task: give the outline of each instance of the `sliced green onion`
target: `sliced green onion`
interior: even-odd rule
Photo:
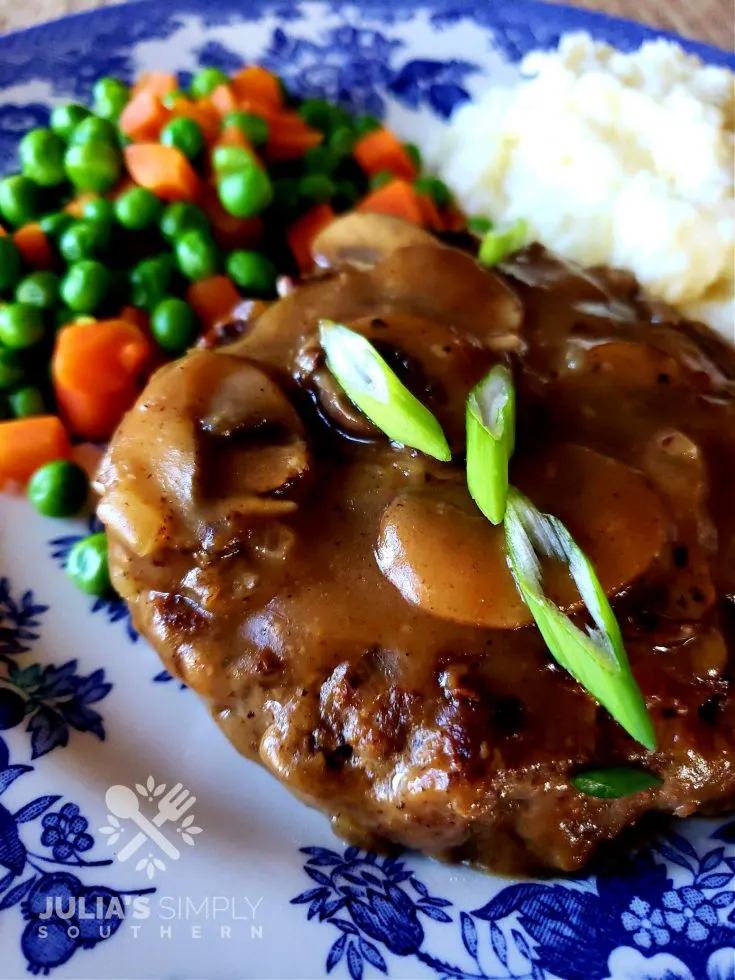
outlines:
[[[451,451],[438,420],[403,384],[374,347],[364,336],[342,325],[324,320],[320,322],[320,342],[326,354],[327,366],[352,402],[380,429],[393,441],[418,450],[443,461],[451,460]]]
[[[637,769],[630,767],[616,767],[607,769],[589,770],[578,774],[570,780],[572,786],[586,795],[604,799],[614,799],[631,795],[653,788],[657,788],[663,784],[663,779],[657,775],[646,770]]]
[[[651,751],[656,747],[655,732],[642,695],[630,668],[618,623],[593,567],[560,520],[540,511],[516,489],[511,487],[508,494],[505,528],[509,564],[519,591],[529,608],[553,657],[615,718],[630,735]],[[556,559],[565,563],[597,628],[588,627],[586,633],[579,629],[559,607],[544,595],[539,555]]]
[[[508,492],[508,465],[514,449],[515,439],[515,391],[511,372],[503,365],[496,365],[480,383],[473,388],[468,397],[466,411],[467,453],[467,480],[470,493],[480,510],[491,523],[498,524],[504,519]]]
[[[523,219],[519,219],[512,225],[501,230],[491,228],[484,236],[481,242],[479,252],[479,262],[486,267],[492,267],[501,262],[510,255],[518,251],[528,242],[528,229],[527,224]]]

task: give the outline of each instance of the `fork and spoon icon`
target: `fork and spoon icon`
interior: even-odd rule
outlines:
[[[118,860],[125,861],[134,855],[149,840],[154,843],[172,860],[177,860],[180,856],[180,850],[165,837],[159,828],[168,822],[177,822],[196,803],[196,797],[183,787],[181,783],[176,783],[158,802],[158,814],[150,821],[140,810],[140,803],[137,793],[125,785],[114,785],[107,790],[105,801],[110,813],[122,820],[131,819],[140,830],[120,851],[117,856]]]

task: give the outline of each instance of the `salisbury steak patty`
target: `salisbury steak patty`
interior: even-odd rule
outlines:
[[[304,286],[260,314],[236,343],[217,351],[200,350],[159,371],[114,438],[100,473],[100,516],[109,529],[112,582],[129,603],[135,624],[159,651],[168,669],[208,700],[216,720],[239,750],[264,764],[299,797],[330,814],[337,833],[364,844],[386,839],[446,857],[505,869],[538,866],[573,869],[651,808],[684,816],[735,796],[735,701],[732,684],[735,577],[735,389],[732,353],[704,330],[642,305],[627,277],[579,275],[531,248],[497,277],[461,251],[402,236],[396,252],[363,229],[349,242],[329,240],[323,251],[342,270]],[[467,494],[463,461],[465,400],[469,390],[500,359],[513,365],[519,397],[518,447],[510,479],[562,519],[596,565],[621,623],[632,667],[655,723],[659,748],[649,755],[551,659],[506,568],[502,532],[484,520]],[[446,465],[388,443],[346,399],[325,367],[315,335],[320,317],[346,323],[367,335],[443,425],[457,462]],[[641,764],[663,776],[663,787],[613,801],[583,796],[568,781],[581,768]],[[574,610],[579,600],[567,576],[551,569],[547,589],[562,606]]]

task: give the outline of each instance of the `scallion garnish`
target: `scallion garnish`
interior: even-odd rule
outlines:
[[[560,520],[540,511],[514,487],[509,489],[505,521],[505,528],[509,564],[519,591],[526,602],[553,657],[638,741],[651,751],[656,748],[655,732],[642,695],[630,668],[618,623],[593,567]],[[597,628],[588,627],[586,633],[579,629],[559,607],[544,595],[539,556],[557,559],[566,565]]]
[[[361,334],[342,325],[325,320],[320,322],[320,341],[326,355],[327,366],[352,402],[380,429],[393,441],[421,451],[442,461],[451,460],[451,451],[438,420],[404,385],[371,343]]]
[[[607,769],[589,770],[579,773],[570,780],[572,786],[586,795],[604,799],[614,799],[636,794],[645,790],[661,786],[664,782],[659,776],[646,770],[638,769],[631,767],[616,767]]]
[[[479,262],[486,267],[493,267],[526,245],[528,240],[528,229],[527,224],[523,219],[519,219],[512,225],[501,230],[492,228],[484,235],[479,248]]]
[[[480,383],[473,388],[468,397],[466,411],[467,453],[467,482],[470,493],[482,513],[494,524],[500,524],[505,514],[508,491],[508,465],[514,449],[515,437],[515,390],[511,373],[505,365],[496,365]]]

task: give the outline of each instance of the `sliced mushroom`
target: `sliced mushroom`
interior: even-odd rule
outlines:
[[[428,317],[474,335],[479,340],[492,348],[500,341],[502,349],[507,349],[507,337],[519,335],[523,318],[523,306],[518,296],[502,278],[483,267],[469,255],[456,249],[437,249],[423,245],[404,248],[393,253],[373,271],[372,279],[380,300],[377,305],[398,312],[410,312]]]
[[[403,382],[438,418],[454,452],[462,452],[465,441],[465,416],[467,393],[497,362],[497,356],[471,334],[459,332],[450,325],[412,314],[391,312],[381,316],[362,317],[348,322],[349,327],[367,337]],[[301,382],[307,382],[316,394],[322,413],[342,430],[357,438],[382,438],[382,433],[360,414],[337,384],[325,365],[323,353],[316,339],[311,339],[298,357]]]
[[[410,491],[399,494],[386,509],[381,519],[376,550],[377,563],[383,574],[407,601],[441,618],[468,624],[500,628],[511,628],[531,622],[528,610],[519,595],[507,566],[502,528],[491,525],[477,509],[462,487],[445,488],[441,495]]]
[[[405,492],[396,497],[382,515],[375,555],[381,571],[406,600],[439,617],[471,625],[498,628],[514,628],[531,622],[529,611],[519,596],[507,565],[503,528],[493,526],[482,517],[461,483],[420,491]],[[643,573],[663,547],[664,521],[660,501],[638,472],[614,460],[581,447],[566,445],[557,447],[542,463],[530,463],[516,473],[517,481],[539,507],[562,518],[594,565],[607,595],[614,595]],[[565,568],[553,562],[544,565],[544,587],[547,594],[565,610],[580,608],[580,597]]]
[[[624,388],[650,388],[660,385],[679,385],[684,381],[681,365],[673,356],[648,344],[628,341],[617,341],[598,344],[582,350],[575,344],[570,355],[567,366],[570,375],[581,384],[598,384],[606,382]]]
[[[156,373],[139,402],[125,418],[110,445],[97,479],[102,496],[98,509],[100,518],[135,555],[144,556],[164,546],[174,533],[188,547],[203,546],[208,524],[230,524],[243,516],[282,513],[295,509],[295,501],[270,496],[298,481],[309,471],[309,457],[299,417],[279,387],[253,362],[220,353],[197,351]]]
[[[339,270],[346,266],[364,270],[372,268],[396,250],[411,245],[429,245],[441,248],[441,244],[435,237],[418,227],[393,216],[363,212],[352,212],[335,220],[317,235],[312,245],[312,255],[317,265],[323,268]]]
[[[717,550],[717,533],[707,509],[708,477],[704,456],[699,446],[683,433],[675,430],[668,430],[661,433],[645,447],[642,466],[667,502],[676,523],[676,538],[671,541],[664,579],[664,588],[658,591],[659,598],[650,602],[653,611],[673,621],[699,620],[713,605],[717,598],[712,566]]]

